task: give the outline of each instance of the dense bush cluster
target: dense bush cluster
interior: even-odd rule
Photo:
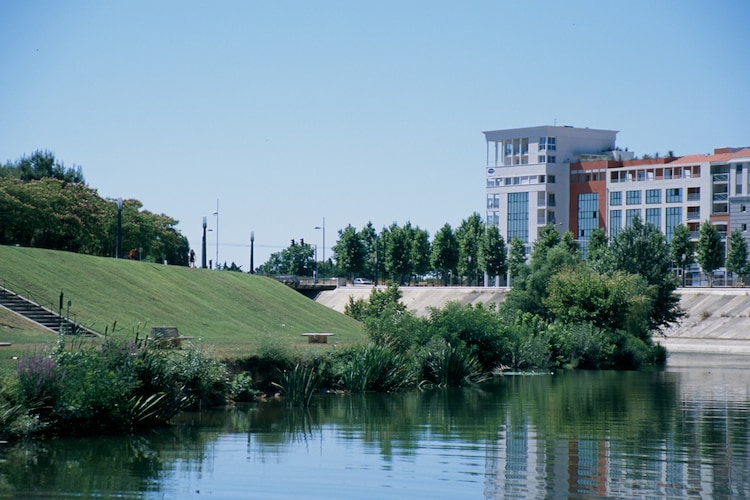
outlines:
[[[95,346],[67,345],[62,340],[52,349],[19,359],[16,376],[4,381],[0,395],[0,437],[40,432],[56,434],[95,434],[129,432],[140,428],[162,425],[185,408],[196,408],[223,403],[230,389],[225,368],[215,357],[200,346],[192,346],[184,350],[158,349],[144,343],[108,339]]]

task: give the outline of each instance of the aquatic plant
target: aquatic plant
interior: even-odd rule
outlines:
[[[322,378],[317,369],[312,365],[305,365],[297,363],[292,369],[283,371],[282,370],[279,382],[272,382],[273,386],[278,388],[285,397],[289,406],[294,406],[309,407],[314,394],[318,392],[321,386]]]
[[[488,379],[490,375],[483,371],[481,364],[470,348],[462,343],[454,345],[440,338],[430,343],[422,352],[423,362],[423,382],[432,383],[442,387],[458,387],[477,384]]]
[[[414,385],[416,379],[413,358],[396,352],[387,346],[370,343],[363,346],[356,346],[339,354],[338,358],[334,363],[333,370],[338,374],[338,383],[343,390],[355,393],[361,393],[369,391],[386,392]]]

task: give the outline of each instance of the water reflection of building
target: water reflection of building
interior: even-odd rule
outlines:
[[[654,435],[648,439],[629,442],[620,435],[609,440],[605,437],[575,433],[560,438],[539,433],[531,422],[508,423],[501,426],[492,445],[487,446],[484,498],[546,498],[560,496],[591,498],[603,497],[628,498],[651,496],[677,498],[684,497],[725,498],[750,496],[750,471],[747,466],[750,455],[750,443],[747,439],[746,405],[739,411],[730,404],[706,407],[704,403],[684,402],[679,421],[664,423],[672,429],[662,435]],[[736,443],[731,437],[735,434],[741,437]]]

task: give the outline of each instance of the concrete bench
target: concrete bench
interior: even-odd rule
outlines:
[[[307,338],[309,344],[327,343],[329,337],[330,337],[336,334],[332,333],[302,333],[301,335]]]
[[[182,340],[188,340],[193,337],[185,337],[180,335],[177,327],[152,327],[148,340],[157,346],[162,347],[181,347]]]

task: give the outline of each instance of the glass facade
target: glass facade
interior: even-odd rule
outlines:
[[[529,215],[528,202],[528,193],[524,192],[520,193],[508,193],[507,223],[508,227],[507,241],[509,242],[515,237],[528,244],[528,219]]]
[[[670,188],[666,190],[666,203],[682,203],[682,188]]]
[[[635,218],[641,218],[641,210],[639,209],[629,209],[627,210],[626,211],[626,227],[630,227],[632,223]]]
[[[649,223],[653,225],[658,229],[661,230],[661,208],[646,208],[646,223]]]
[[[661,189],[652,189],[650,190],[646,190],[646,204],[656,204],[661,203]]]
[[[614,238],[619,232],[622,228],[622,210],[611,210],[610,213],[609,231],[609,235],[610,239]]]
[[[667,207],[666,210],[666,221],[665,234],[667,242],[670,242],[674,232],[674,228],[682,222],[682,207]]]
[[[626,204],[628,205],[632,205],[641,204],[641,191],[639,190],[634,190],[632,191],[627,191],[626,194]]]
[[[593,229],[598,228],[598,204],[599,202],[597,193],[578,194],[578,239],[584,240],[589,238]]]

